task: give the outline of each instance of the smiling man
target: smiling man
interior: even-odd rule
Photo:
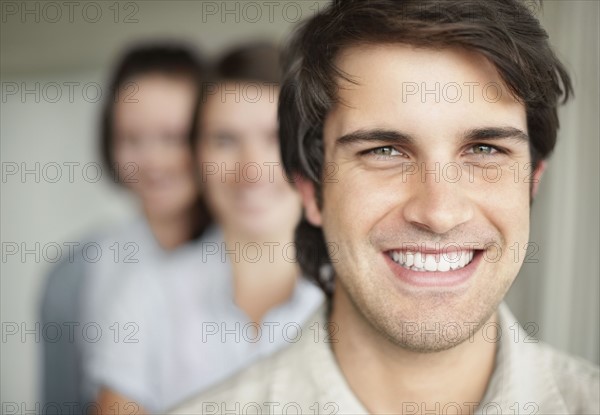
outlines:
[[[503,301],[522,264],[529,236],[530,206],[556,140],[558,124],[556,106],[572,92],[569,76],[550,48],[546,34],[533,14],[518,0],[429,1],[353,0],[336,3],[309,20],[296,32],[286,58],[286,78],[280,101],[281,146],[285,166],[304,198],[305,220],[298,226],[296,239],[301,265],[330,295],[329,307],[316,315],[296,344],[177,409],[178,413],[375,413],[396,414],[439,413],[458,414],[485,413],[599,413],[599,368],[537,342],[521,329]]]

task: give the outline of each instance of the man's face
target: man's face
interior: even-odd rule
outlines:
[[[529,231],[530,182],[523,178],[531,172],[525,107],[510,95],[493,65],[480,55],[460,49],[433,50],[397,45],[346,48],[338,57],[337,65],[355,80],[356,84],[340,81],[339,96],[341,100],[329,113],[324,123],[325,160],[329,174],[323,185],[323,204],[318,210],[311,192],[304,192],[309,220],[323,228],[326,241],[338,249],[333,258],[337,278],[336,295],[346,295],[357,314],[394,343],[415,351],[443,350],[463,341],[490,318],[516,276],[524,257]]]

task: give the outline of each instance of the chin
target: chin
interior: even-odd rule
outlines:
[[[178,201],[175,196],[160,196],[162,197],[148,198],[144,200],[144,204],[146,212],[151,215],[157,217],[164,217],[166,218],[178,215],[185,211],[190,205],[189,203],[185,203],[182,201]]]
[[[237,229],[240,233],[245,235],[250,238],[259,239],[264,239],[264,238],[274,234],[277,230],[273,228],[270,224],[264,223],[259,222],[261,221],[245,221],[234,224],[234,229]]]

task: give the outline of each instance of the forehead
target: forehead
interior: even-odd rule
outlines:
[[[512,126],[526,131],[526,118],[525,107],[512,96],[493,64],[480,54],[459,48],[433,49],[394,44],[390,45],[374,45],[350,47],[340,52],[336,59],[336,65],[355,82],[339,80],[337,89],[339,102],[331,109],[325,120],[325,137],[332,135],[339,136],[361,128],[395,128],[417,136],[447,136],[467,129],[493,125]]]
[[[231,126],[246,126],[260,124],[270,125],[277,122],[277,109],[278,89],[273,86],[259,82],[228,81],[216,83],[206,96],[200,108],[200,113],[204,123],[219,123]]]
[[[116,121],[123,121],[151,123],[155,121],[186,120],[190,115],[190,109],[194,105],[195,95],[194,83],[190,79],[182,77],[176,77],[159,74],[147,74],[132,78],[122,84],[118,92],[117,101],[114,108]]]
[[[123,101],[128,102],[125,98],[129,97],[131,102],[134,97],[136,102],[139,101],[143,104],[147,102],[160,101],[167,99],[185,99],[189,99],[190,95],[194,96],[194,81],[186,76],[169,75],[158,73],[149,73],[130,78],[120,85],[121,90],[119,98]],[[127,96],[128,92],[131,96]]]

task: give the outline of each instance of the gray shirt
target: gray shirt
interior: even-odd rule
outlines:
[[[351,390],[337,364],[328,342],[325,313],[322,307],[304,327],[300,341],[289,348],[256,364],[211,390],[192,399],[173,410],[173,414],[220,414],[224,413],[265,414],[303,413],[310,414],[364,414],[368,412]],[[499,308],[500,333],[495,368],[484,398],[479,404],[472,403],[476,414],[600,414],[600,388],[598,367],[580,359],[568,356],[530,338],[520,326],[513,324],[517,321],[503,303]],[[406,408],[406,413],[421,413],[421,408]],[[449,414],[457,408],[447,408]]]
[[[228,255],[224,255],[224,243],[221,231],[215,227],[209,229],[200,241],[185,247],[159,262],[151,261],[136,268],[134,273],[124,276],[118,292],[114,294],[102,317],[103,325],[113,327],[108,335],[92,346],[86,364],[92,383],[97,387],[107,387],[139,403],[151,412],[162,412],[168,407],[230,376],[259,358],[264,357],[296,341],[300,328],[323,302],[323,295],[317,287],[303,278],[299,278],[291,298],[285,303],[269,311],[259,326],[253,323],[233,302],[233,279]]]

